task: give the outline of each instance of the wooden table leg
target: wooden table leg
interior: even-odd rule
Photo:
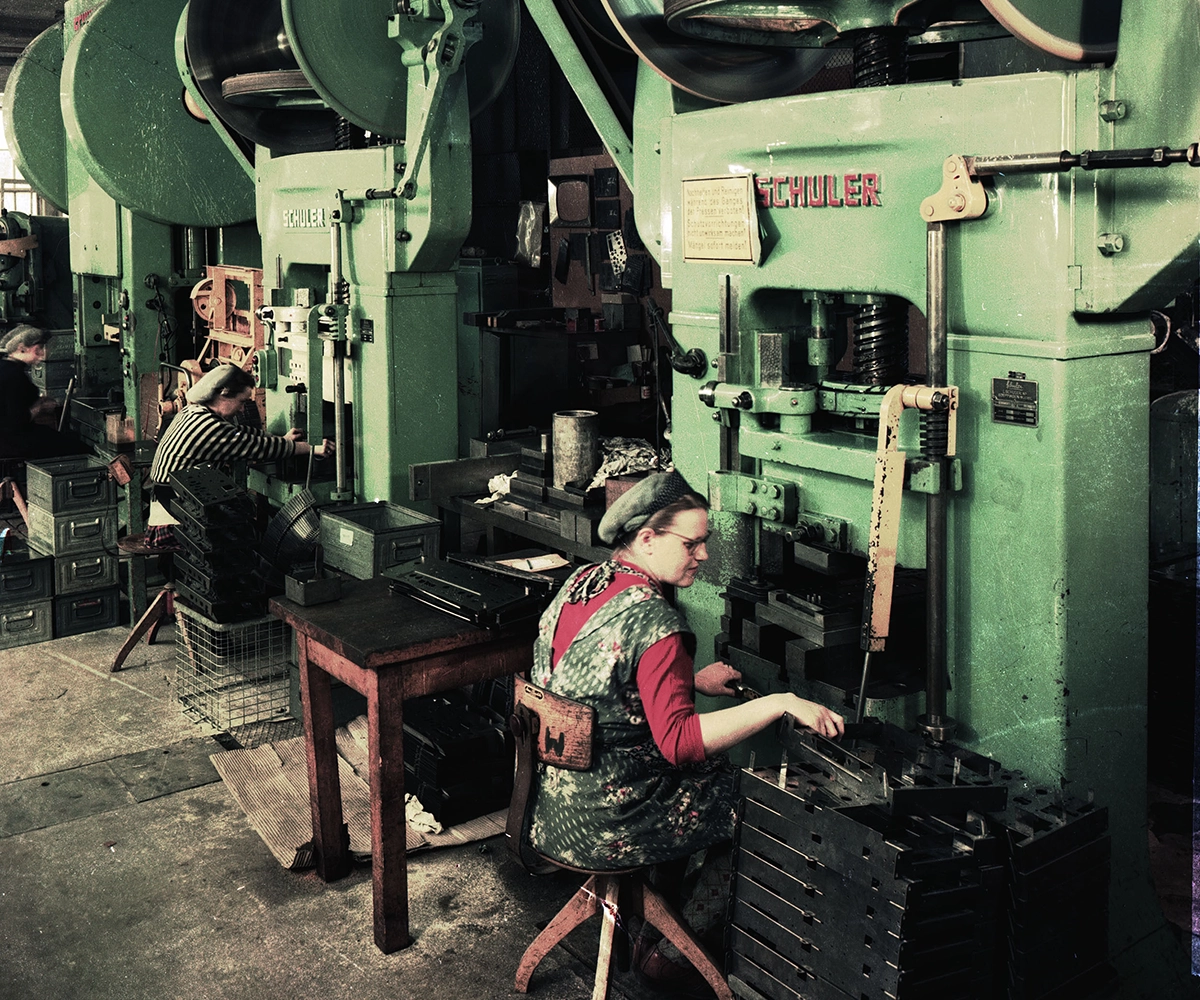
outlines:
[[[350,867],[348,833],[344,823],[332,703],[330,676],[308,658],[308,637],[297,632],[300,684],[313,828],[313,845],[317,873],[325,881],[335,880],[348,874]]]
[[[403,755],[403,670],[373,671],[374,683],[368,697],[368,726],[374,915],[374,939],[381,951],[388,954],[409,945],[408,898],[406,860],[405,777]]]

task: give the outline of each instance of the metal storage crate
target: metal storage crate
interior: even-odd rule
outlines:
[[[115,484],[105,464],[92,456],[77,456],[55,459],[42,459],[27,463],[27,501],[31,505],[40,507],[53,515],[109,508],[115,505],[117,500]]]
[[[100,551],[115,552],[117,543],[117,515],[115,507],[99,510],[60,515],[55,515],[39,506],[30,504],[28,508],[29,518],[29,545],[41,552],[59,556]]]
[[[24,605],[18,604],[0,605],[0,650],[44,641],[52,638],[54,617],[53,601],[49,598]]]
[[[381,575],[385,569],[423,558],[434,559],[438,554],[440,523],[439,519],[393,504],[382,501],[374,503],[337,506],[320,510],[320,535],[326,565],[365,580]]]
[[[185,713],[224,730],[265,720],[284,718],[289,715],[289,684],[288,661],[291,645],[291,629],[285,622],[271,615],[232,623],[215,622],[180,602],[176,602],[176,695]]]
[[[27,606],[36,601],[47,600],[52,596],[53,562],[51,558],[26,549],[5,554],[3,562],[0,566],[0,605],[18,604]]]
[[[114,627],[120,623],[120,590],[115,586],[87,593],[54,597],[54,637],[59,638]]]
[[[119,586],[119,565],[117,557],[101,550],[54,558],[54,594],[58,597]]]

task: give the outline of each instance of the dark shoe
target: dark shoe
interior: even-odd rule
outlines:
[[[700,1000],[710,1000],[714,995],[711,987],[698,970],[689,964],[680,964],[664,957],[655,946],[647,943],[644,938],[639,937],[634,949],[633,966],[638,979],[652,989],[678,997],[696,998]]]

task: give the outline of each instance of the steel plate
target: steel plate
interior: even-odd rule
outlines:
[[[63,59],[62,22],[42,32],[28,45],[15,64],[9,75],[3,101],[3,127],[13,159],[22,175],[40,195],[61,211],[65,211],[68,203],[66,167],[66,141],[59,99],[60,81]]]

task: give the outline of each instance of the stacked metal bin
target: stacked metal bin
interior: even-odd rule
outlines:
[[[5,552],[0,563],[0,648],[9,648],[43,641],[52,638],[54,615],[52,592],[53,586],[53,562],[51,558],[25,549]]]
[[[30,550],[53,559],[53,637],[63,637],[116,626],[120,617],[119,561],[117,555],[118,518],[116,488],[105,464],[90,456],[77,456],[26,463],[26,487],[28,498]]]
[[[726,967],[732,992],[748,1000],[900,1000],[923,997],[1011,1000],[1087,997],[1111,984],[1114,972],[1107,962],[1107,901],[1110,850],[1105,809],[1035,786],[992,761],[949,744],[930,744],[893,726],[851,726],[841,744],[785,729],[786,765],[779,771],[742,771],[743,812],[738,826]]]

